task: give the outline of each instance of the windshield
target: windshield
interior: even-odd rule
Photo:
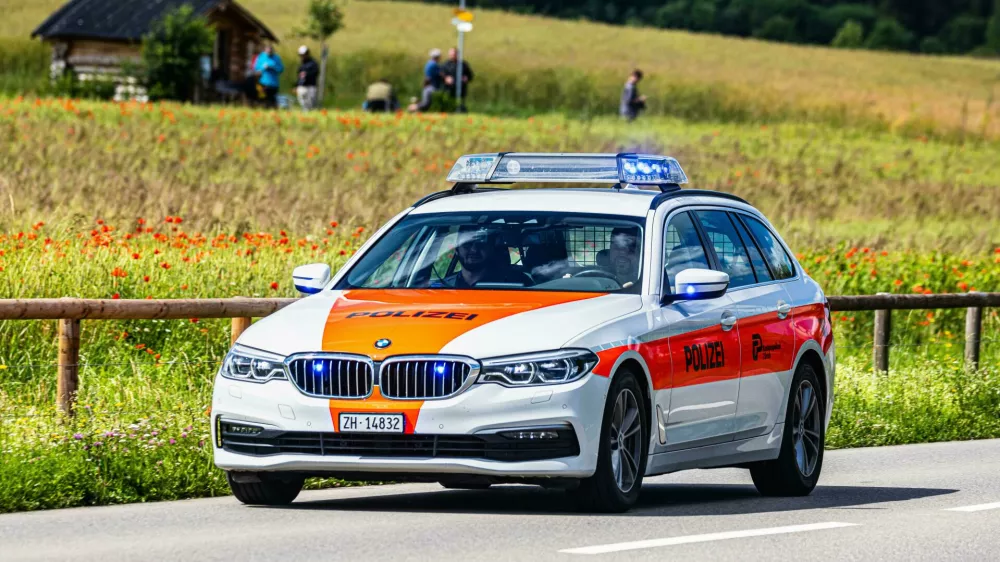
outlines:
[[[630,217],[551,212],[475,212],[408,215],[398,223],[368,251],[337,285],[336,289],[369,288],[477,289],[534,290],[638,293],[641,283],[642,226],[638,219]]]

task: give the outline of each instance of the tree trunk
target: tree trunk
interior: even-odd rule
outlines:
[[[324,100],[326,81],[326,72],[328,57],[328,49],[325,41],[321,43],[321,54],[320,69],[317,92],[317,107],[322,108],[324,104]]]

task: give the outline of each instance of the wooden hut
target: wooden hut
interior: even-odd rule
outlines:
[[[38,37],[52,46],[51,71],[54,78],[70,71],[83,78],[120,74],[123,64],[139,61],[142,38],[164,14],[185,4],[190,5],[196,15],[205,17],[216,33],[215,42],[211,60],[211,81],[216,82],[242,82],[246,76],[251,62],[266,41],[277,42],[276,36],[259,20],[243,7],[231,0],[70,0],[50,16],[32,33],[32,37]]]

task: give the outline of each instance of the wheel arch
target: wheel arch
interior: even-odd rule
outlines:
[[[653,398],[653,390],[651,376],[648,366],[643,358],[638,352],[629,350],[623,353],[616,359],[609,378],[611,382],[623,371],[630,370],[640,377],[640,389],[643,395],[642,397],[646,406],[646,412],[643,420],[645,429],[651,440],[653,435],[653,410],[655,406]]]
[[[822,349],[817,341],[811,339],[804,342],[798,352],[793,365],[792,374],[796,372],[800,365],[804,363],[809,364],[816,372],[820,385],[820,391],[825,410],[825,424],[828,425],[832,406],[832,371],[828,372],[832,367],[825,361]],[[784,417],[789,402],[790,390],[786,394],[784,407],[780,413]]]

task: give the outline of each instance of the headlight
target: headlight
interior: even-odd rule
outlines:
[[[287,378],[283,361],[284,357],[271,353],[236,345],[225,358],[221,371],[222,376],[230,379],[262,383],[267,381]]]
[[[561,350],[495,358],[482,361],[482,369],[477,382],[493,382],[508,386],[522,386],[566,383],[579,379],[589,373],[598,362],[598,357],[587,349],[567,349]]]

